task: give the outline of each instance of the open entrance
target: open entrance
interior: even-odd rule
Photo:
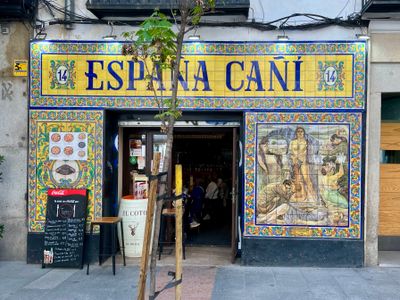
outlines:
[[[186,247],[197,246],[220,246],[231,250],[231,261],[237,254],[238,187],[238,153],[240,120],[234,121],[215,122],[199,121],[178,121],[174,130],[174,141],[171,167],[168,175],[169,187],[174,181],[174,164],[182,164],[182,170],[185,200],[185,210],[183,218]],[[119,198],[134,193],[132,176],[148,175],[151,168],[151,160],[155,151],[165,153],[166,135],[159,132],[159,123],[152,121],[133,121],[127,120],[118,122],[119,140],[118,192]],[[161,228],[161,242],[174,242],[174,224],[173,220],[167,220],[166,228]],[[166,202],[165,207],[171,207],[172,203]]]
[[[187,192],[187,197],[185,214],[184,218],[187,236],[186,245],[202,245],[231,246],[232,214],[232,161],[233,151],[232,146],[233,136],[233,132],[231,128],[207,128],[192,130],[179,128],[175,131],[173,157],[173,164],[181,164],[183,169],[183,185]]]

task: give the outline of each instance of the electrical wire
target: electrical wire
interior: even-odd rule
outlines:
[[[344,6],[337,15],[336,18],[339,17],[344,10],[348,5],[350,1],[351,0],[347,0],[346,4]]]
[[[197,25],[213,27],[219,26],[226,27],[247,27],[256,29],[262,31],[277,30],[275,29],[286,30],[302,30],[313,29],[335,25],[345,27],[358,27],[369,22],[361,20],[360,14],[354,13],[349,15],[346,20],[342,19],[341,17],[331,18],[316,14],[306,13],[295,13],[290,15],[267,22],[255,22],[254,19],[249,22],[224,22],[208,20],[206,21],[202,21]],[[108,24],[109,20],[95,19],[67,10],[53,0],[39,0],[49,11],[53,19],[46,21],[49,25],[64,24],[69,24],[73,23],[80,24]],[[133,21],[113,21],[114,26],[140,25],[143,22],[144,18]],[[289,21],[299,17],[305,17],[311,21],[309,23],[305,23],[293,25],[288,24]],[[72,20],[67,21],[55,17],[56,13],[70,16]],[[339,14],[345,9],[348,4],[349,0]],[[36,20],[43,25],[44,20]],[[214,15],[210,13],[208,16]],[[177,18],[178,24],[179,22],[179,18]]]
[[[86,16],[78,14],[69,10],[66,10],[65,7],[64,7],[53,1],[47,0],[41,0],[46,6],[50,8],[50,9],[53,13],[54,16],[54,11],[63,15],[67,15],[72,18],[76,19],[77,21],[82,20],[86,20],[84,21],[91,20],[97,20],[95,19],[89,18]]]
[[[264,21],[265,17],[264,7],[263,6],[261,0],[258,1],[261,8],[262,16],[262,21]],[[253,19],[254,17],[254,9],[253,11]]]

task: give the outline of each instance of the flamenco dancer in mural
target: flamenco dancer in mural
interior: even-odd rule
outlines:
[[[257,216],[256,220],[258,224],[344,226],[348,225],[348,168],[346,162],[348,158],[348,147],[347,142],[348,128],[344,125],[335,126],[331,125],[309,125],[304,127],[292,125],[287,126],[262,124],[258,131],[259,144],[257,156],[258,157],[256,211]]]

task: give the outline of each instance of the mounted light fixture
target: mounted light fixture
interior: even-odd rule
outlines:
[[[280,41],[288,41],[289,39],[289,38],[285,33],[285,31],[283,27],[282,28],[283,24],[281,24],[281,27],[280,25],[279,30],[281,30],[281,34],[277,36],[277,40]]]
[[[278,35],[277,38],[278,41],[288,41],[289,39],[290,38],[286,35]]]
[[[200,40],[200,36],[201,35],[197,34],[198,27],[196,26],[194,29],[194,33],[188,36],[188,39],[191,41],[198,41]]]
[[[116,39],[116,35],[107,35],[103,37],[103,40],[108,41],[115,40]]]
[[[35,29],[36,34],[35,35],[34,40],[45,40],[47,36],[47,33],[45,31],[45,24],[44,22],[40,22],[40,24],[35,25],[34,29]]]
[[[200,35],[190,35],[188,38],[189,40],[194,41],[199,41],[200,39]]]
[[[356,38],[360,40],[365,40],[363,41],[368,40],[370,39],[369,35],[365,34],[356,34]]]
[[[47,33],[45,32],[40,32],[36,34],[35,39],[36,40],[45,40],[47,36]]]
[[[110,34],[109,34],[105,36],[103,36],[103,40],[112,41],[110,40],[115,40],[117,37],[114,33],[113,23],[109,21],[108,24],[110,27]]]

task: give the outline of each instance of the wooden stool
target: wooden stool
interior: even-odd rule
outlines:
[[[165,237],[166,225],[166,218],[174,218],[175,220],[175,208],[165,208],[162,210],[160,226],[159,245],[159,260],[161,259],[161,255],[163,251],[163,246]],[[185,232],[183,229],[182,233],[183,237],[182,238],[182,246],[183,258],[185,261],[185,239],[184,234],[185,236]]]
[[[93,231],[93,227],[96,225],[102,226],[105,225],[110,225],[111,227],[111,241],[112,245],[111,249],[112,253],[104,254],[106,253],[99,253],[99,264],[101,261],[101,256],[103,256],[112,255],[112,259],[113,275],[115,275],[115,256],[117,249],[116,244],[117,246],[117,240],[116,236],[117,228],[117,224],[120,223],[121,231],[121,238],[122,242],[121,251],[122,253],[124,266],[126,266],[124,243],[123,223],[121,217],[104,217],[93,220],[92,221],[90,227],[90,237],[92,237]],[[89,261],[88,259],[87,268],[87,275],[89,275]]]

